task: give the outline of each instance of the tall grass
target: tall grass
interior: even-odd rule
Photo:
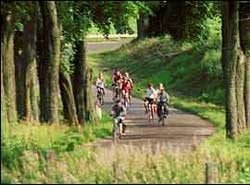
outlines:
[[[22,164],[26,161],[27,153],[37,156],[37,155],[46,156],[51,152],[57,155],[67,152],[74,151],[76,147],[89,142],[93,141],[97,138],[102,138],[111,136],[112,126],[112,121],[110,117],[105,113],[102,120],[96,125],[86,123],[85,127],[71,127],[63,125],[44,125],[23,123],[15,125],[8,125],[8,128],[4,122],[3,124],[5,126],[1,136],[1,164],[5,169],[11,173],[16,173],[16,170],[22,172]]]
[[[62,153],[61,155],[56,155],[48,154],[46,157],[37,152],[25,151],[20,158],[19,166],[14,170],[10,171],[5,165],[2,174],[2,182],[21,183],[95,183],[162,183],[204,183],[205,177],[205,162],[212,161],[217,163],[219,172],[218,183],[250,183],[249,169],[250,171],[250,153],[249,132],[245,132],[241,137],[237,144],[226,141],[223,137],[218,143],[218,138],[214,138],[207,141],[194,152],[176,153],[170,152],[170,146],[152,146],[149,144],[141,147],[137,147],[130,145],[126,145],[112,146],[105,148],[90,149],[82,146],[77,147],[74,151]],[[219,133],[216,137],[221,137]],[[155,147],[155,151],[150,149]]]

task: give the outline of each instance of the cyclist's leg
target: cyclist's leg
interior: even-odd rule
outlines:
[[[157,106],[155,102],[152,103],[153,108],[153,112],[154,114],[157,113]]]
[[[145,113],[149,112],[148,111],[148,102],[147,98],[144,99],[144,103]]]
[[[159,102],[157,104],[157,114],[159,118],[161,115],[161,106]]]
[[[118,122],[117,118],[114,118],[113,125],[113,132],[115,132],[117,127]]]
[[[103,92],[104,97],[105,95],[105,88],[102,88]]]
[[[120,134],[123,133],[123,121],[121,117],[118,117],[118,121],[119,131]]]
[[[167,117],[169,114],[169,108],[165,102],[164,107],[164,112]]]

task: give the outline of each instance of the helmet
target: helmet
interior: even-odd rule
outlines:
[[[148,87],[153,87],[153,83],[150,82],[148,85]]]

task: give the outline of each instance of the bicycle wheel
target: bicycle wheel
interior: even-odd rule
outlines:
[[[153,119],[153,111],[152,106],[150,103],[148,106],[148,119],[150,123]]]
[[[113,128],[114,126],[113,131],[113,141],[116,142],[118,138],[119,134],[119,130],[117,129],[119,129],[117,125],[118,124],[114,124]]]
[[[100,104],[103,105],[104,103],[104,97],[103,93],[101,93],[100,98]]]

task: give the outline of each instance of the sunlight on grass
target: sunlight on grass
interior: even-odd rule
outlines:
[[[195,152],[189,153],[170,153],[171,146],[162,146],[158,145],[154,146],[155,151],[151,150],[152,146],[149,144],[141,147],[137,147],[132,145],[125,145],[113,146],[106,148],[102,148],[101,152],[97,149],[84,148],[79,145],[74,151],[62,153],[60,156],[50,156],[45,159],[40,153],[32,152],[25,152],[17,163],[19,164],[15,170],[11,172],[4,164],[2,174],[2,182],[7,182],[16,183],[20,182],[27,183],[100,183],[163,183],[204,183],[205,177],[205,162],[212,161],[218,165],[219,178],[217,183],[246,183],[250,182],[249,169],[250,163],[249,136],[249,132],[243,132],[236,146],[232,141],[226,140],[223,133],[219,132],[213,137],[209,139],[199,146]],[[22,176],[21,173],[20,166],[22,169]]]

